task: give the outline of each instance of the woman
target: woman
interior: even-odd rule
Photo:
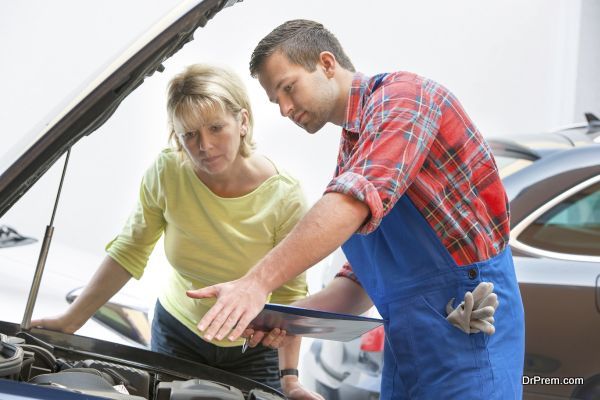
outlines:
[[[155,244],[163,233],[166,256],[173,267],[171,277],[159,295],[152,324],[152,350],[200,362],[256,380],[283,391],[290,398],[322,399],[317,395],[303,389],[295,375],[278,376],[280,370],[297,368],[300,339],[287,343],[279,351],[261,346],[241,352],[242,341],[205,341],[195,325],[210,307],[209,301],[188,298],[185,291],[239,278],[283,238],[306,211],[306,204],[298,181],[281,171],[268,159],[253,153],[254,145],[252,138],[253,118],[246,90],[237,76],[223,69],[204,65],[191,65],[170,81],[167,105],[172,148],[163,151],[143,177],[137,205],[120,234],[107,245],[107,256],[80,297],[60,316],[32,321],[32,325],[73,333],[133,277],[140,278]],[[299,276],[272,293],[271,302],[287,304],[306,296],[305,276]]]

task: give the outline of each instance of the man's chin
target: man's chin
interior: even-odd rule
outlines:
[[[303,126],[301,126],[307,133],[312,134],[313,134],[319,131],[325,124],[316,124],[318,125],[312,124],[307,124]]]

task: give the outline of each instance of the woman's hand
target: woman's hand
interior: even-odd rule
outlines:
[[[41,328],[72,334],[82,327],[88,319],[128,282],[131,277],[130,273],[114,260],[110,256],[106,256],[98,269],[88,284],[82,292],[68,308],[61,314],[47,318],[35,319],[31,321],[31,326]]]
[[[67,313],[64,313],[59,315],[47,318],[35,319],[31,321],[31,327],[42,328],[50,330],[62,332],[71,334],[75,332],[83,325],[71,320],[71,319]]]
[[[278,349],[286,344],[286,338],[288,338],[286,331],[278,328],[273,329],[272,331],[268,333],[263,331],[256,331],[248,327],[241,336],[248,339],[248,346],[253,348],[260,344],[266,347],[274,349]]]
[[[281,380],[283,392],[288,399],[295,400],[325,400],[324,397],[317,393],[311,391],[303,387],[299,381],[297,376],[291,375],[287,375],[289,376],[284,376]]]

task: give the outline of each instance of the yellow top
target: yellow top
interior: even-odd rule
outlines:
[[[137,279],[141,277],[150,255],[157,241],[164,232],[164,245],[167,258],[173,268],[171,276],[162,289],[159,298],[163,307],[185,326],[201,337],[196,325],[213,303],[213,299],[196,300],[186,296],[185,291],[236,279],[242,276],[271,249],[283,239],[306,212],[307,204],[298,181],[281,171],[269,178],[252,192],[238,198],[223,198],[216,195],[197,177],[190,162],[181,157],[176,151],[168,149],[162,151],[157,159],[145,174],[141,183],[139,201],[120,234],[105,247],[109,255]],[[304,273],[273,292],[270,301],[274,303],[288,304],[306,296],[307,288]],[[241,341],[234,342],[213,340],[212,343],[223,347],[240,346]]]

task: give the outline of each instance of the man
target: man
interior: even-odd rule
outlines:
[[[343,127],[336,173],[325,193],[282,243],[278,245],[241,279],[187,293],[193,298],[217,297],[217,302],[197,326],[209,337],[236,339],[259,312],[270,291],[315,264],[341,245],[349,262],[328,287],[298,305],[340,312],[360,313],[375,304],[385,321],[386,339],[381,399],[492,399],[520,398],[524,347],[524,326],[523,309],[508,244],[509,230],[508,202],[489,148],[455,97],[440,84],[411,73],[398,72],[368,77],[356,72],[336,38],[319,23],[303,20],[285,22],[259,42],[249,65],[271,101],[279,105],[281,114],[312,134],[329,122]],[[495,316],[495,335],[487,336],[474,324],[461,331],[446,320],[446,307],[453,309],[452,298],[459,298],[485,280],[494,283],[500,304]],[[474,305],[468,292],[461,311]],[[262,344],[281,340],[267,337]]]

